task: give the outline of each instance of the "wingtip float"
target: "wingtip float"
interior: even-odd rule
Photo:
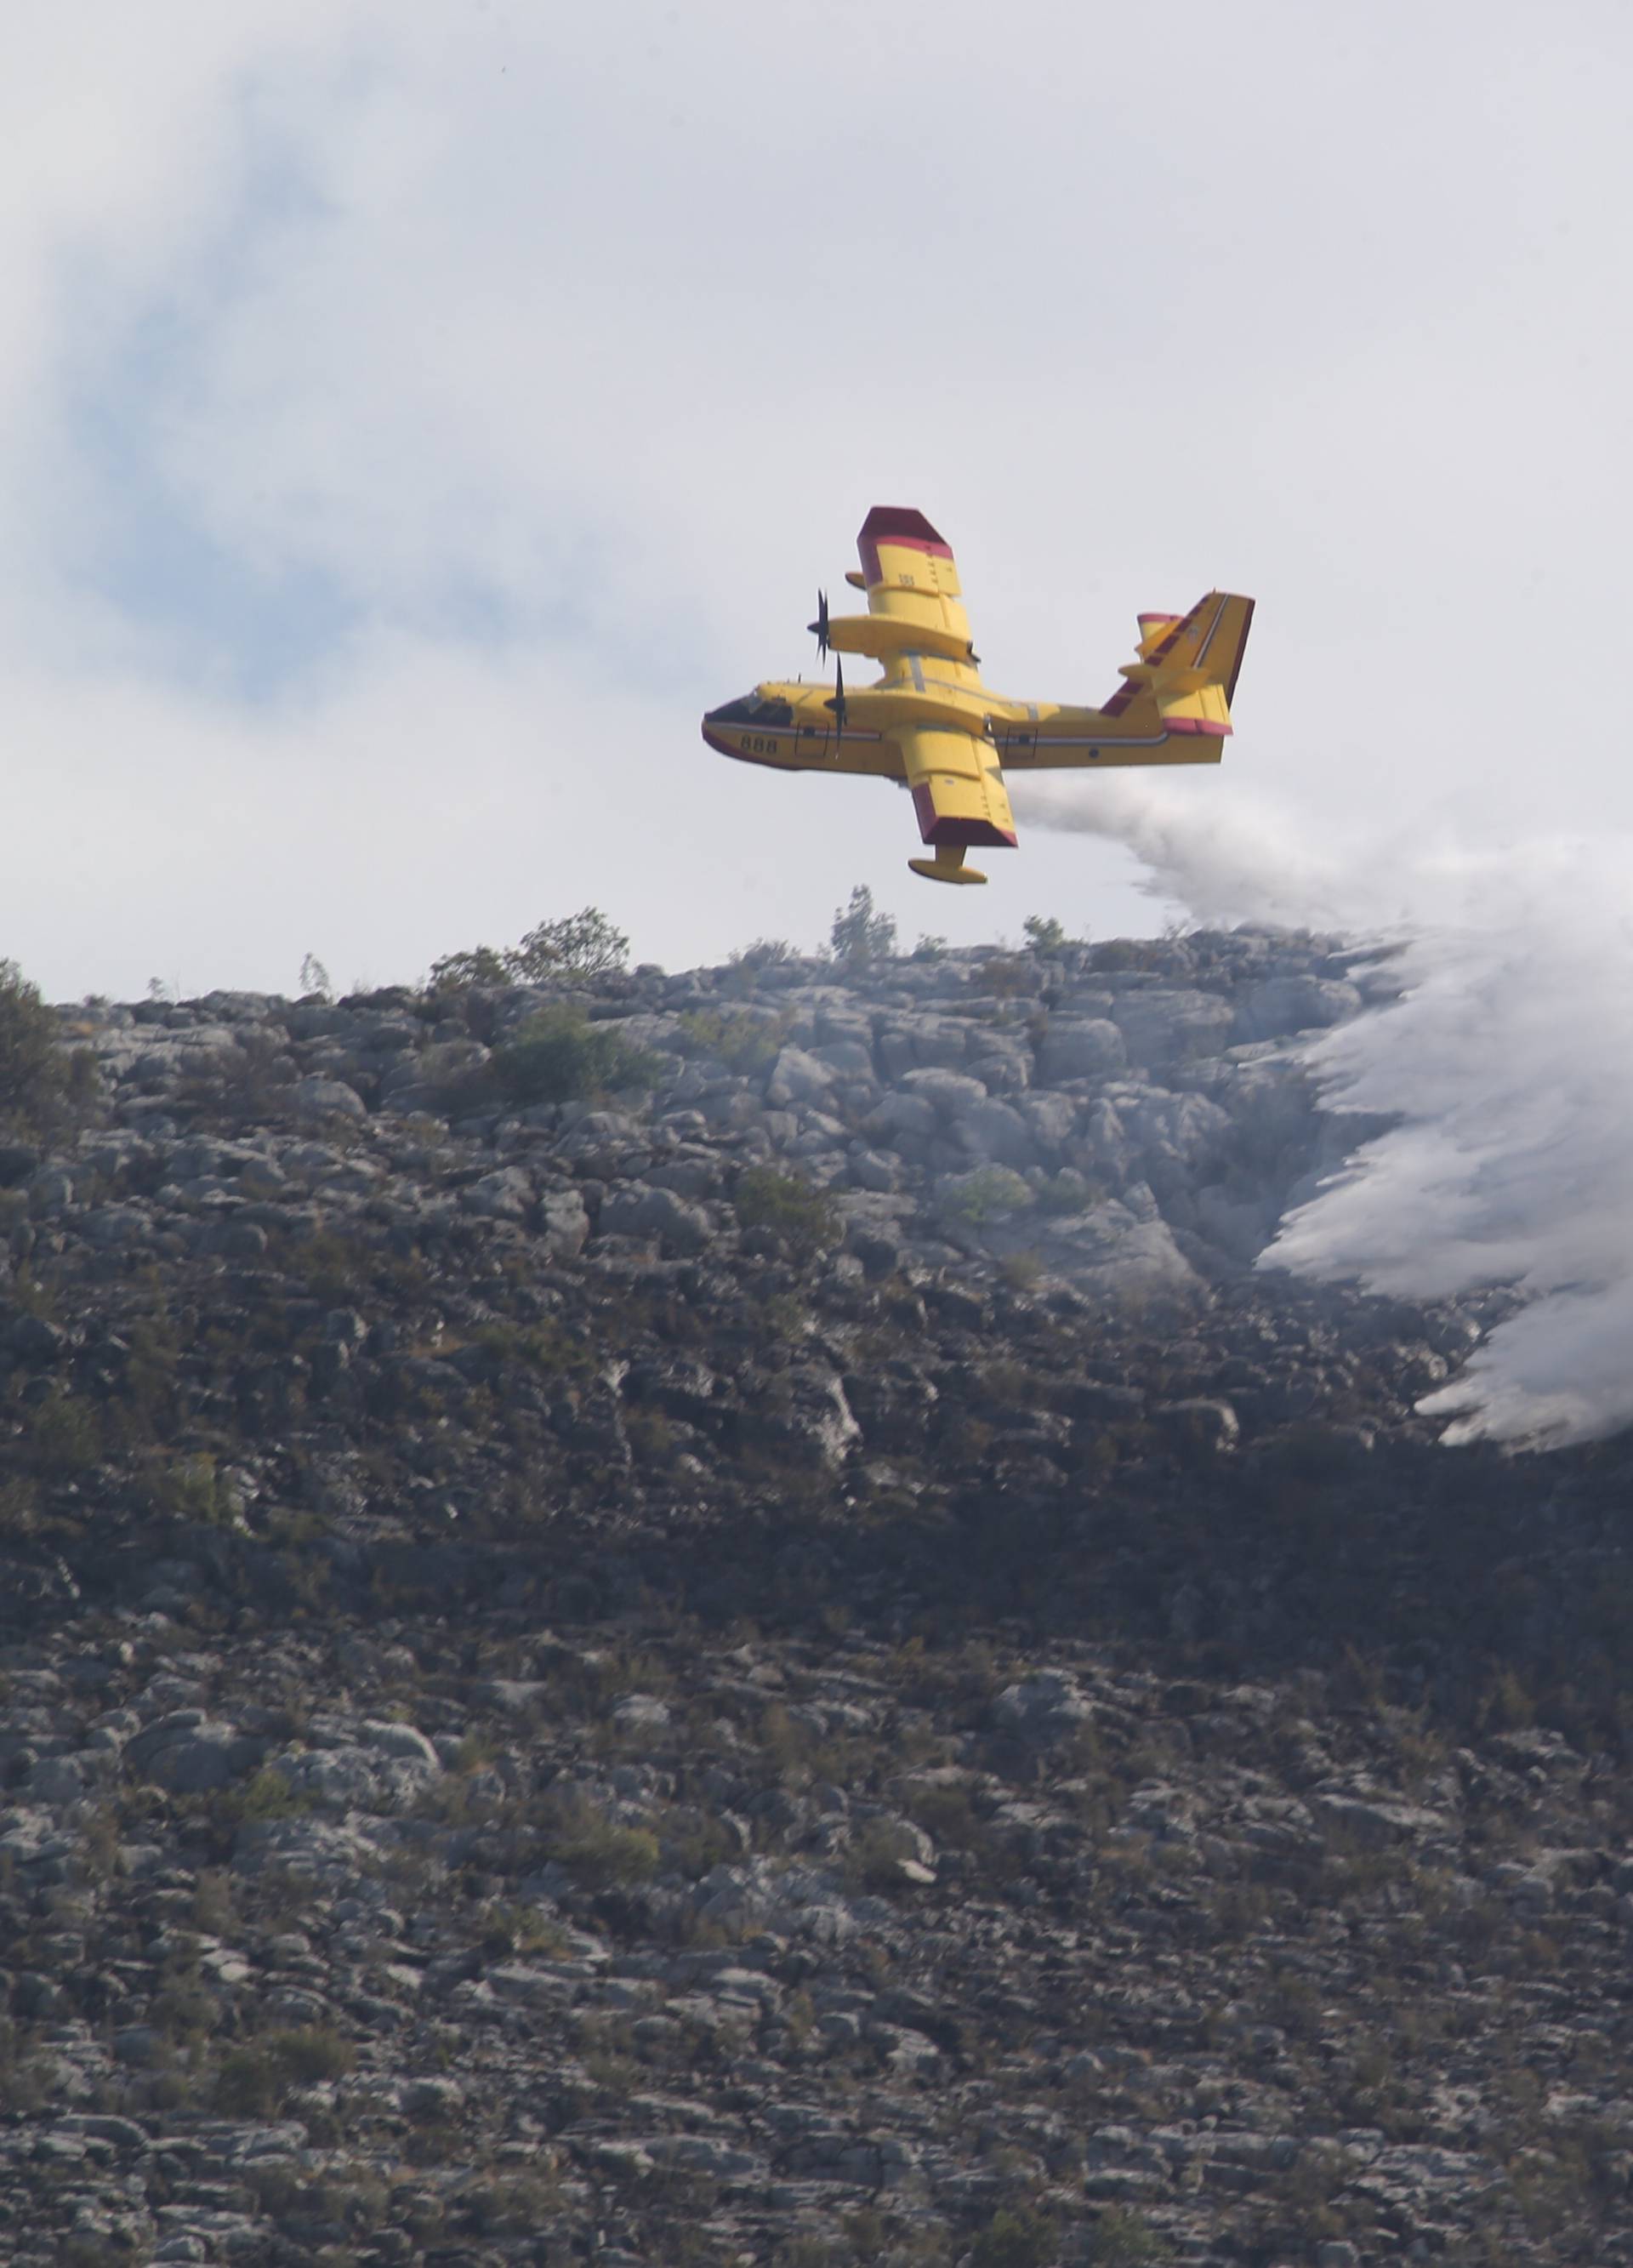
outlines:
[[[1142,613],[1136,660],[1122,666],[1120,687],[1100,708],[1020,700],[997,695],[982,683],[952,549],[924,515],[909,507],[873,506],[857,535],[861,571],[848,571],[846,582],[867,593],[866,615],[833,615],[822,591],[812,629],[821,657],[835,656],[835,687],[773,681],[705,714],[702,738],[718,754],[776,769],[884,777],[910,789],[923,840],[934,855],[908,860],[912,872],[941,883],[981,884],[987,877],[964,862],[968,848],[1015,848],[1018,836],[1004,777],[1006,771],[1219,762],[1254,606],[1249,598],[1211,591],[1185,615]],[[876,660],[883,674],[869,687],[845,688],[843,656]]]

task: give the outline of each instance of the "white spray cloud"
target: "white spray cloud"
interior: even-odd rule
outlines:
[[[1493,1331],[1458,1379],[1421,1403],[1424,1413],[1449,1420],[1445,1438],[1555,1446],[1600,1438],[1633,1422],[1633,948],[1626,887],[1633,842],[1549,840],[1481,852],[1383,839],[1311,850],[1285,814],[1212,794],[1218,782],[1147,783],[1110,779],[1024,792],[1026,816],[1044,826],[1112,835],[1147,866],[1146,888],[1209,922],[1254,918],[1335,927],[1398,947],[1401,1000],[1322,1035],[1306,1052],[1330,1108],[1396,1117],[1394,1129],[1362,1146],[1349,1170],[1287,1218],[1262,1263],[1412,1298],[1451,1296],[1495,1284],[1514,1287],[1526,1305]]]

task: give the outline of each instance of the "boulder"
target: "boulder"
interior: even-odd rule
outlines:
[[[988,1090],[980,1079],[945,1068],[923,1068],[905,1072],[899,1084],[902,1093],[928,1104],[939,1118],[951,1121],[988,1099]]]
[[[178,1794],[197,1794],[228,1786],[260,1763],[267,1751],[264,1740],[243,1734],[229,1721],[208,1719],[201,1711],[186,1709],[169,1714],[135,1735],[124,1748],[124,1765],[132,1777],[151,1782]]]
[[[835,1074],[832,1066],[797,1047],[784,1046],[778,1057],[767,1084],[766,1099],[773,1107],[785,1108],[791,1104],[819,1102],[832,1090]]]
[[[315,1075],[299,1079],[290,1091],[291,1105],[298,1117],[313,1120],[333,1118],[364,1119],[367,1108],[355,1088],[342,1080]]]
[[[1118,1311],[1155,1314],[1170,1313],[1202,1303],[1207,1297],[1206,1285],[1180,1250],[1167,1225],[1150,1205],[1150,1193],[1134,1186],[1121,1200],[1107,1200],[1078,1214],[1033,1216],[1020,1237],[1011,1228],[1012,1249],[1024,1246],[1035,1249],[1047,1272],[1063,1277],[1100,1304]]]
[[[887,1081],[896,1081],[915,1068],[939,1066],[949,1068],[962,1064],[966,1059],[969,1027],[965,1018],[927,1013],[916,1016],[910,1023],[887,1026],[879,1035],[876,1049],[880,1075]]]
[[[1021,1170],[1038,1162],[1038,1149],[1027,1122],[1014,1107],[995,1098],[985,1097],[962,1109],[953,1123],[955,1140],[975,1159]]]
[[[1127,1070],[1128,1052],[1122,1034],[1115,1023],[1102,1019],[1051,1016],[1038,1054],[1037,1084],[1056,1086],[1068,1080],[1118,1077]]]
[[[1151,1412],[1151,1420],[1172,1448],[1189,1455],[1214,1454],[1235,1448],[1241,1432],[1235,1410],[1228,1401],[1207,1397],[1189,1397],[1154,1405]]]
[[[1240,1042],[1255,1042],[1332,1026],[1357,1015],[1364,1005],[1361,993],[1352,983],[1305,973],[1277,975],[1240,990],[1234,1003],[1234,1029]]]
[[[1120,995],[1113,1003],[1113,1016],[1133,1064],[1155,1066],[1217,1053],[1234,1038],[1235,1012],[1230,1001],[1219,995],[1192,990],[1151,989]]]
[[[574,1259],[582,1252],[590,1233],[590,1219],[582,1195],[575,1187],[547,1190],[539,1200],[540,1230],[544,1246],[553,1258]]]
[[[673,1251],[686,1254],[700,1252],[711,1241],[715,1231],[709,1215],[701,1206],[688,1203],[671,1190],[637,1181],[611,1195],[602,1207],[599,1224],[600,1233],[641,1238],[658,1237]]]
[[[1092,1720],[1092,1711],[1082,1695],[1076,1679],[1067,1671],[1050,1669],[1003,1689],[993,1704],[993,1721],[997,1731],[1041,1753],[1059,1748],[1085,1729]]]
[[[489,1173],[460,1190],[458,1199],[461,1211],[482,1217],[521,1220],[532,1210],[534,1195],[531,1178],[520,1167],[511,1166]]]

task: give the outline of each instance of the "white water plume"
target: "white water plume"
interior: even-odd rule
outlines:
[[[1633,1423],[1633,925],[1628,909],[1633,841],[1553,839],[1480,854],[1387,840],[1311,852],[1287,820],[1239,801],[1228,815],[1168,784],[1095,779],[1092,788],[1022,792],[1032,823],[1105,835],[1126,844],[1149,868],[1148,890],[1210,923],[1248,918],[1340,929],[1355,940],[1394,944],[1403,997],[1313,1040],[1305,1052],[1329,1108],[1395,1116],[1395,1129],[1362,1146],[1350,1169],[1288,1217],[1261,1263],[1411,1298],[1446,1297],[1498,1284],[1513,1287],[1526,1305],[1494,1329],[1459,1377],[1418,1406],[1449,1421],[1445,1437],[1552,1447],[1603,1437]]]

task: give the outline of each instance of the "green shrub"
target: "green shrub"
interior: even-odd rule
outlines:
[[[453,991],[481,985],[501,986],[512,981],[506,953],[488,946],[481,946],[446,956],[431,965],[428,987],[434,991]]]
[[[239,1788],[230,1793],[221,1808],[226,1815],[240,1822],[269,1822],[303,1815],[313,1808],[313,1799],[305,1792],[296,1789],[283,1775],[269,1766],[264,1766]]]
[[[944,1191],[941,1209],[949,1219],[970,1227],[979,1227],[1010,1214],[1027,1209],[1034,1203],[1033,1191],[1021,1175],[1006,1167],[994,1165],[978,1168],[960,1177]]]
[[[786,1016],[758,1016],[741,1011],[699,1011],[681,1017],[681,1028],[689,1049],[717,1060],[742,1075],[769,1069],[782,1049],[790,1021]]]
[[[526,933],[517,946],[500,950],[483,945],[446,956],[431,966],[430,984],[432,990],[455,990],[473,986],[539,982],[555,977],[590,977],[622,969],[627,965],[629,940],[599,909],[588,906],[576,914],[541,923]]]
[[[1026,1249],[1010,1254],[1000,1260],[997,1269],[1002,1279],[1010,1289],[1021,1293],[1032,1292],[1042,1278],[1044,1268],[1041,1255],[1035,1249]]]
[[[842,1225],[833,1200],[798,1175],[782,1173],[769,1167],[755,1167],[745,1171],[738,1183],[734,1199],[739,1218],[743,1227],[767,1227],[783,1238],[797,1259],[808,1262],[838,1241]]]
[[[1012,954],[996,954],[978,964],[970,976],[970,992],[989,996],[996,999],[1009,999],[1034,991],[1038,980],[1036,972],[1024,956]]]
[[[63,1044],[59,1019],[13,961],[0,959],[0,1127],[23,1132],[48,1132],[80,1116],[94,1098],[98,1083],[94,1060],[87,1050],[68,1050]]]
[[[354,2068],[357,2056],[350,2042],[327,2027],[318,2025],[271,2032],[226,2056],[217,2075],[214,2107],[229,2116],[265,2117],[276,2114],[296,2087],[342,2078]]]
[[[86,1399],[55,1388],[32,1412],[33,1447],[40,1469],[49,1475],[65,1476],[87,1471],[98,1462],[103,1451],[102,1427],[96,1406]]]
[[[1145,2268],[1145,2264],[1156,2264],[1166,2257],[1165,2249],[1154,2230],[1137,2214],[1116,2206],[1108,2206],[1094,2223],[1090,2258],[1095,2268]]]
[[[728,956],[730,967],[752,971],[785,964],[796,957],[793,947],[787,940],[761,938],[753,941],[747,947],[734,951]]]
[[[603,1357],[596,1344],[554,1318],[547,1316],[533,1325],[498,1322],[481,1325],[470,1334],[470,1344],[485,1349],[502,1360],[520,1362],[545,1375],[585,1380],[596,1371]]]
[[[618,1826],[586,1803],[565,1811],[550,1856],[570,1871],[587,1889],[595,1890],[633,1886],[651,1880],[657,1871],[661,1850],[657,1837],[646,1830]]]
[[[1041,954],[1054,952],[1065,945],[1068,940],[1063,926],[1058,919],[1032,916],[1024,919],[1022,926],[1031,948]]]
[[[213,1526],[232,1527],[239,1523],[239,1507],[232,1485],[210,1453],[198,1452],[179,1457],[160,1454],[153,1460],[149,1488],[155,1510],[174,1517]]]
[[[520,1106],[589,1098],[614,1090],[652,1086],[658,1075],[658,1060],[648,1052],[631,1048],[611,1026],[592,1024],[581,1008],[562,1002],[541,1009],[525,1023],[514,1039],[495,1049],[489,1065],[455,1083],[447,1098],[456,1105],[474,1108],[501,1103]]]
[[[588,906],[577,914],[541,923],[525,934],[519,946],[504,957],[517,976],[533,981],[560,975],[591,976],[621,969],[627,965],[629,940],[599,909]]]
[[[1001,2209],[976,2238],[970,2253],[971,2268],[1043,2268],[1056,2257],[1057,2239],[1054,2225],[1037,2213]]]

